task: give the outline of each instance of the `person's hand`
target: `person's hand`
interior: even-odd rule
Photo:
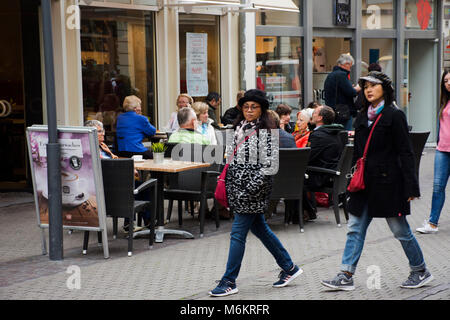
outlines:
[[[362,91],[361,90],[361,88],[358,83],[355,87],[354,85],[354,89],[358,92]]]
[[[134,171],[134,176],[137,181],[140,177],[139,178],[139,173],[135,168]]]

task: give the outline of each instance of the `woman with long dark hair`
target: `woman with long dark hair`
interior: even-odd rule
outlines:
[[[347,238],[342,260],[340,271],[334,279],[321,281],[324,286],[337,290],[354,290],[353,278],[364,244],[367,229],[373,218],[385,218],[395,238],[399,240],[408,259],[411,272],[407,280],[400,287],[407,288],[418,288],[426,284],[434,278],[427,269],[421,249],[405,217],[410,214],[410,201],[420,196],[418,181],[415,171],[414,154],[408,134],[408,127],[405,114],[394,105],[394,92],[391,79],[384,73],[373,71],[365,77],[360,78],[359,84],[364,91],[363,107],[358,114],[355,121],[354,162],[363,156],[364,150],[371,131],[372,133],[365,161],[364,179],[365,189],[349,193],[350,197],[348,204],[350,216],[348,224]]]
[[[208,293],[212,296],[217,297],[230,295],[238,292],[236,285],[236,279],[239,273],[245,249],[245,244],[248,232],[251,230],[261,241],[273,256],[282,270],[279,275],[279,280],[273,283],[273,287],[284,287],[303,272],[298,266],[293,263],[290,256],[279,240],[266,223],[264,214],[267,210],[272,186],[272,175],[276,173],[271,166],[271,161],[267,162],[277,151],[277,145],[273,145],[270,129],[276,129],[274,121],[267,112],[269,103],[265,92],[257,89],[245,91],[244,97],[239,100],[241,110],[234,127],[234,135],[233,150],[237,150],[236,154],[230,162],[225,180],[227,199],[234,216],[232,227],[228,260],[225,272],[216,288]],[[266,161],[261,157],[262,152],[267,154]]]
[[[429,219],[424,221],[423,227],[417,228],[416,231],[426,234],[438,232],[438,223],[445,200],[445,191],[450,174],[450,69],[446,69],[443,74],[441,80],[441,85],[440,108],[438,115],[438,135],[434,166],[434,171],[433,192],[431,210]]]

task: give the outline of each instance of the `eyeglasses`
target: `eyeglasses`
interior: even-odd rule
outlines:
[[[260,106],[254,105],[245,105],[242,107],[244,111],[247,111],[251,109],[251,110],[255,110],[260,108]]]

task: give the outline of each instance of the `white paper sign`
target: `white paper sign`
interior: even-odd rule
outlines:
[[[83,159],[83,150],[82,145],[80,139],[59,139],[58,142],[61,146],[60,149],[62,158],[69,158],[72,156],[76,156]],[[46,154],[47,149],[48,139],[47,137],[43,138],[40,137],[36,139],[38,143],[39,157],[47,157],[47,152]]]
[[[189,95],[194,97],[199,96],[207,96],[208,92],[207,56],[207,33],[186,33],[186,71],[187,91]]]

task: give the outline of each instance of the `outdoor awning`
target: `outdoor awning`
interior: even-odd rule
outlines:
[[[252,0],[252,2],[256,8],[270,10],[288,11],[291,12],[299,12],[299,9],[297,5],[291,0]]]
[[[201,7],[208,6],[220,7],[235,6],[240,6],[240,0],[179,0],[175,2],[164,5],[167,6],[203,6]]]

